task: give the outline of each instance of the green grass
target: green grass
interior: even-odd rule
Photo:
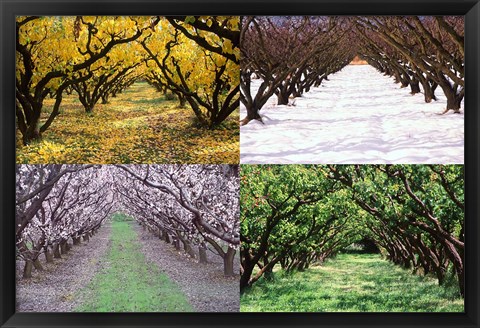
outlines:
[[[160,272],[155,265],[147,262],[141,251],[136,232],[132,228],[129,222],[120,215],[116,215],[112,221],[111,244],[104,260],[107,264],[94,278],[88,287],[82,291],[85,302],[75,310],[81,312],[192,312],[193,308],[188,302],[186,297],[168,276]]]
[[[464,312],[464,302],[459,296],[455,286],[438,286],[437,281],[433,278],[414,275],[410,272],[382,259],[379,255],[365,254],[342,254],[328,261],[322,266],[314,266],[303,272],[287,273],[283,271],[276,271],[273,279],[268,281],[261,279],[241,295],[241,312]]]
[[[112,215],[112,221],[117,222],[134,222],[134,220],[132,217],[120,212],[117,212]]]

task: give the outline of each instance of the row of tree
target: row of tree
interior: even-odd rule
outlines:
[[[59,114],[64,92],[75,90],[86,111],[90,112],[101,98],[103,103],[142,77],[162,90],[167,89],[178,97],[181,107],[188,103],[203,126],[212,127],[221,123],[237,108],[241,99],[247,110],[245,123],[252,119],[260,119],[259,112],[269,98],[276,94],[279,104],[287,104],[289,97],[299,97],[345,66],[357,55],[385,74],[392,75],[404,86],[410,86],[412,94],[420,92],[422,87],[426,103],[435,100],[435,90],[439,85],[448,100],[446,110],[459,111],[464,94],[464,17],[387,17],[383,16],[357,17],[294,16],[290,17],[217,16],[135,17],[46,17],[29,16],[16,18],[16,112],[17,122],[24,144],[40,138]],[[46,97],[55,98],[53,109],[47,113],[43,107]],[[263,80],[257,90],[252,89],[252,77]]]
[[[72,244],[78,244],[82,237],[85,242],[93,236],[114,209],[114,199],[109,187],[109,182],[104,179],[104,173],[90,165],[73,165],[49,164],[47,165],[17,165],[16,172],[16,246],[17,256],[25,261],[23,276],[27,278],[31,278],[33,266],[40,271],[44,270],[38,257],[44,254],[46,262],[53,262],[54,258],[59,258],[68,252]]]
[[[136,17],[89,16],[47,17],[28,16],[16,18],[16,107],[17,127],[21,133],[24,145],[41,138],[41,134],[47,130],[59,113],[64,93],[76,92],[86,112],[91,112],[99,99],[104,103],[137,80],[142,78],[157,82],[178,96],[182,104],[188,102],[199,121],[204,127],[214,127],[224,120],[239,106],[239,48],[239,17],[229,16],[183,16],[170,17],[148,16]],[[46,97],[55,99],[53,109],[46,111],[43,107]]]
[[[241,123],[245,124],[254,119],[260,119],[259,112],[271,96],[276,95],[280,106],[288,104],[289,97],[298,97],[309,91],[312,86],[319,86],[323,80],[328,78],[328,75],[337,72],[351,61],[354,57],[354,53],[349,49],[348,42],[349,36],[347,22],[337,17],[311,16],[274,17],[262,16],[258,17],[250,16],[244,16],[242,20],[240,39],[241,63],[241,77],[240,81],[241,93],[240,99],[246,108],[247,116]],[[256,89],[252,88],[252,81],[255,77],[261,79],[260,86]]]
[[[122,210],[137,219],[141,224],[166,242],[174,245],[177,250],[183,249],[186,254],[192,258],[198,259],[200,263],[207,263],[207,252],[211,251],[223,259],[225,276],[236,276],[238,272],[234,265],[234,258],[240,243],[239,228],[239,181],[237,165],[185,165],[181,166],[167,165],[138,165],[134,166],[120,165],[121,172],[116,173],[117,183],[115,187],[115,193],[119,196],[119,200],[122,204]]]
[[[313,263],[320,263],[355,243],[369,241],[381,250],[387,259],[418,274],[434,275],[442,285],[448,276],[456,277],[460,293],[464,294],[464,185],[463,166],[457,165],[347,165],[251,165],[241,167],[241,291],[263,277],[268,278],[276,264],[287,270],[303,270]]]
[[[38,270],[43,270],[39,257],[43,254],[47,262],[51,262],[68,251],[72,244],[78,244],[82,240],[87,241],[113,213],[119,211],[128,213],[150,230],[166,241],[171,242],[179,249],[181,242],[186,253],[202,262],[207,262],[207,250],[211,250],[224,260],[225,275],[234,275],[238,273],[234,268],[233,259],[240,242],[239,233],[239,196],[238,167],[226,165],[191,165],[179,166],[173,165],[129,166],[123,165],[115,166],[47,164],[49,165],[17,165],[16,210],[16,242],[17,256],[25,261],[24,278],[31,277],[33,266]],[[198,247],[198,253],[194,252],[194,247]]]
[[[404,87],[410,86],[412,94],[419,93],[423,89],[426,103],[436,99],[435,92],[437,85],[441,88],[447,99],[446,111],[451,110],[458,113],[464,94],[464,19],[460,16],[439,16],[435,17],[415,16],[361,16],[341,17],[325,16],[255,17],[245,16],[242,20],[240,47],[241,55],[241,100],[246,108],[247,116],[243,121],[244,125],[253,119],[261,119],[259,112],[270,97],[276,94],[279,106],[288,104],[288,97],[298,97],[309,91],[311,87],[318,87],[329,75],[338,71],[347,65],[357,56],[363,59],[383,73],[393,76]],[[252,88],[252,78],[261,78],[258,88]]]
[[[387,75],[394,76],[396,81],[403,87],[410,87],[412,95],[423,91],[426,103],[436,100],[435,91],[439,85],[447,99],[446,111],[453,110],[455,114],[459,112],[464,95],[464,16],[446,16],[424,17],[413,16],[405,17],[397,17],[380,16],[376,17],[355,17],[355,28],[361,40],[359,55],[371,65]]]
[[[224,275],[236,275],[232,260],[241,240],[241,288],[251,285],[263,276],[268,276],[277,264],[286,270],[303,270],[314,262],[322,262],[353,243],[364,240],[372,240],[392,262],[419,273],[435,275],[441,285],[449,274],[453,274],[458,281],[460,293],[464,293],[464,220],[463,167],[456,165],[420,165],[416,166],[394,165],[278,165],[242,166],[239,185],[238,166],[224,165],[134,165],[102,166],[49,164],[45,165],[17,165],[16,230],[17,255],[25,261],[24,276],[30,278],[33,266],[42,271],[39,258],[43,253],[48,263],[68,252],[69,243],[78,244],[81,239],[88,240],[114,211],[127,212],[162,239],[184,249],[187,254],[203,263],[207,260],[206,252],[210,249],[224,259]]]

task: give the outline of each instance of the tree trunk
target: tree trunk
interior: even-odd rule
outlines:
[[[165,242],[170,243],[171,241],[170,242],[170,237],[168,233],[165,231],[164,234],[164,238]]]
[[[51,250],[47,248],[45,251],[45,258],[47,263],[49,263],[53,262],[54,256],[52,250]]]
[[[201,243],[198,248],[199,252],[199,262],[203,264],[209,263],[208,262],[207,253],[205,244],[203,243]]]
[[[60,243],[60,246],[61,254],[65,254],[68,252],[67,245],[66,247],[67,243],[68,242],[64,241]]]
[[[38,258],[33,261],[33,266],[34,266],[36,270],[41,271],[43,271],[44,270],[42,265],[39,259]]]
[[[90,112],[91,114],[94,108],[94,105],[89,104],[84,106],[85,110],[85,112],[90,114]]]
[[[289,96],[288,89],[286,88],[287,90],[283,90],[283,88],[281,88],[277,93],[276,91],[277,99],[277,105],[288,105]]]
[[[463,95],[461,96],[453,93],[449,95],[447,95],[447,109],[449,110],[453,110],[454,113],[460,113],[461,104],[462,98],[463,100]]]
[[[34,127],[30,126],[28,128],[23,135],[23,144],[26,145],[30,144],[32,141],[36,141],[41,140],[41,134],[38,127],[38,123],[37,126]]]
[[[185,108],[186,106],[186,98],[182,95],[177,95],[179,100],[179,107],[181,108]]]
[[[254,105],[250,105],[252,106],[246,106],[247,116],[242,120],[241,124],[244,125],[251,121],[252,120],[257,120],[261,121],[261,117],[259,114],[259,110],[256,109]]]
[[[298,271],[304,271],[306,267],[307,263],[306,258],[306,256],[303,256],[300,260],[298,264]]]
[[[27,279],[32,277],[32,272],[33,264],[31,260],[26,260],[23,272],[23,278],[25,278]]]
[[[240,290],[241,294],[243,292],[245,288],[249,286],[249,281],[254,269],[254,264],[247,264],[243,266],[244,271],[243,272],[241,275],[240,280]]]
[[[453,110],[455,114],[460,112],[460,107],[464,94],[462,89],[459,93],[457,88],[453,87],[446,77],[439,73],[438,75],[440,79],[439,84],[443,91],[447,99],[447,106],[446,110]]]
[[[401,88],[405,88],[410,85],[410,79],[408,75],[409,74],[401,74],[400,76]]]
[[[223,259],[224,263],[224,275],[228,277],[229,276],[234,276],[236,275],[233,264],[234,262],[234,258],[236,251],[234,248],[229,247]]]
[[[463,259],[459,254],[457,250],[453,244],[448,241],[445,241],[442,243],[445,247],[445,251],[447,256],[450,260],[454,266],[458,281],[459,287],[460,292],[463,297],[465,296],[464,275],[464,270]]]
[[[191,246],[191,244],[187,241],[186,240],[181,242],[185,243],[184,244],[184,249],[185,253],[189,255],[192,258],[196,258],[196,254]]]
[[[431,100],[435,100],[436,101],[437,99],[434,93],[434,88],[433,90],[429,84],[426,88],[424,85],[424,98],[426,103],[429,103],[433,101]]]
[[[88,234],[85,234],[83,237],[83,241],[86,242],[90,241],[89,240],[89,238]]]
[[[264,271],[263,276],[266,280],[272,280],[273,278],[273,268],[269,268]]]
[[[424,94],[424,98],[426,103],[430,103],[433,100],[437,100],[437,99],[434,93],[436,88],[437,84],[430,79],[426,77],[421,73],[416,73],[415,75],[415,79],[418,79],[423,88]]]
[[[176,250],[180,250],[180,241],[177,237],[174,241],[174,245]]]
[[[409,92],[413,95],[419,93],[420,93],[421,89],[420,91],[419,81],[416,79],[412,79],[411,81],[410,79],[410,84],[411,92]]]
[[[53,250],[54,258],[61,258],[61,255],[59,245],[58,243],[55,243],[53,247]]]

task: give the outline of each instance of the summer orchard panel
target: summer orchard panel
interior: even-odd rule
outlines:
[[[464,165],[333,165],[241,165],[241,200],[240,229],[242,237],[241,250],[241,311],[268,312],[284,311],[292,312],[463,312],[464,278]]]

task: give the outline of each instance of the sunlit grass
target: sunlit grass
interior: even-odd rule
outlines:
[[[194,114],[190,108],[178,108],[178,100],[166,100],[164,96],[146,83],[138,81],[122,94],[110,99],[110,104],[98,103],[90,114],[86,114],[75,93],[65,96],[61,106],[61,112],[43,135],[43,140],[24,146],[20,143],[21,135],[17,133],[17,163],[98,163],[102,164],[123,163],[239,163],[239,140],[238,111],[234,112],[221,126],[213,130],[199,128],[194,125]],[[53,99],[46,99],[42,120],[45,121],[53,106]]]
[[[98,273],[90,284],[83,292],[85,303],[78,307],[75,311],[86,312],[192,312],[193,308],[188,302],[185,296],[180,290],[176,284],[172,282],[168,276],[163,273],[152,263],[148,263],[141,252],[136,233],[130,226],[131,222],[116,219],[112,221],[111,244],[107,257],[102,261],[106,261],[106,267]]]
[[[343,254],[328,261],[321,266],[314,266],[303,272],[286,273],[282,271],[275,272],[272,280],[261,280],[243,294],[241,298],[241,312],[247,312],[464,312],[464,304],[455,286],[438,286],[437,281],[433,278],[414,275],[410,272],[382,259],[378,255],[362,254]]]

